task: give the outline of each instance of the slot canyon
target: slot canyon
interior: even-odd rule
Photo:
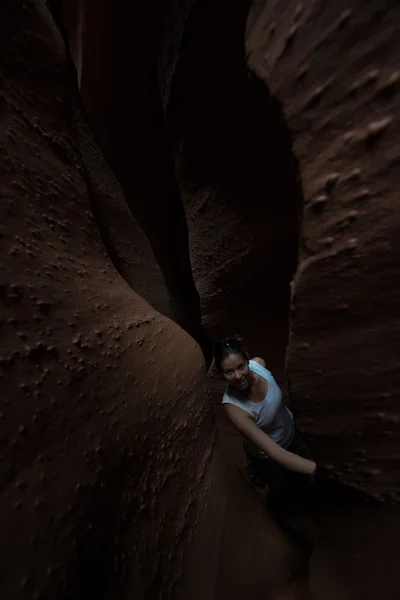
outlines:
[[[122,0],[2,0],[0,7],[0,248],[0,350],[1,538],[0,593],[2,600],[362,600],[397,600],[400,596],[398,541],[400,534],[400,372],[396,357],[400,342],[400,211],[395,199],[400,177],[400,109],[400,6],[395,0],[304,0],[167,0],[141,3]],[[232,334],[242,335],[251,355],[262,356],[277,379],[327,478],[322,490],[322,527],[307,569],[298,546],[277,525],[261,497],[247,480],[240,438],[221,409],[222,383],[212,368],[212,342]]]

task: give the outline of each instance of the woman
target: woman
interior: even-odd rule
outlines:
[[[285,526],[291,529],[288,520],[306,508],[308,513],[313,508],[310,493],[312,483],[316,476],[317,466],[301,436],[296,432],[292,413],[283,403],[280,389],[262,358],[257,357],[250,360],[239,338],[231,338],[214,345],[214,358],[215,366],[228,383],[222,402],[228,417],[244,439],[244,447],[247,457],[250,480],[257,487],[269,487],[268,501]]]

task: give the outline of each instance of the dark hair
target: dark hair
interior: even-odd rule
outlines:
[[[218,371],[221,371],[221,367],[222,363],[227,357],[231,355],[236,354],[243,356],[248,361],[248,355],[243,346],[242,341],[238,336],[233,338],[228,338],[222,341],[215,343],[213,348],[214,364]]]

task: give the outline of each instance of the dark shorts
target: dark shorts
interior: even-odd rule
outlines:
[[[288,470],[272,459],[265,459],[253,457],[244,448],[247,458],[247,470],[250,481],[255,487],[262,488],[269,486],[268,502],[276,512],[280,512],[292,509],[301,510],[307,507],[307,512],[311,511],[314,505],[313,496],[313,488],[310,477],[304,474]],[[287,450],[307,459],[312,459],[312,455],[302,435],[296,431],[292,442]]]

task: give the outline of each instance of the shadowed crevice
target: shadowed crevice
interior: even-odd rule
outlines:
[[[250,352],[263,355],[278,377],[283,378],[285,357],[289,326],[290,283],[297,266],[299,242],[299,225],[303,202],[303,196],[298,163],[293,151],[293,140],[281,103],[271,95],[267,86],[247,66],[245,47],[246,24],[251,4],[248,0],[236,2],[206,0],[194,3],[189,14],[173,79],[167,117],[173,143],[178,175],[189,227],[190,247],[194,277],[201,296],[203,321],[210,336],[214,338],[238,332],[244,337]]]

